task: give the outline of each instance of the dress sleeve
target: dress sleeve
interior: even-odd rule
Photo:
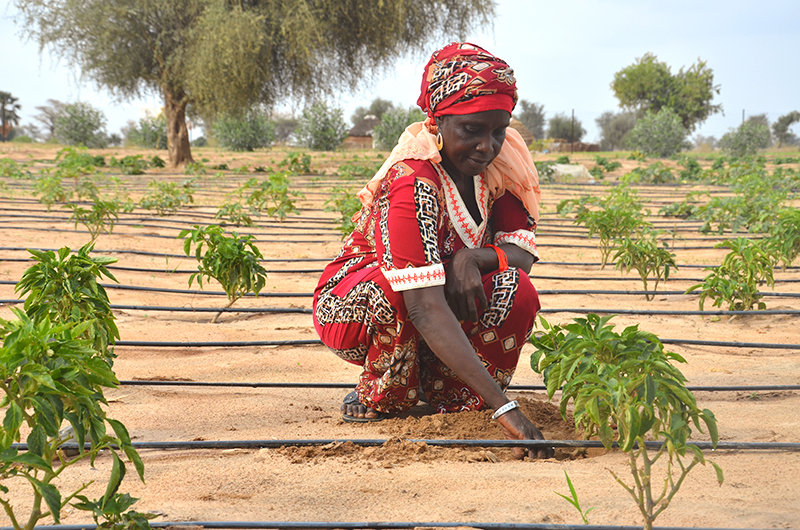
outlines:
[[[494,202],[492,209],[492,220],[494,232],[493,241],[494,245],[507,244],[513,244],[527,251],[534,257],[535,261],[540,260],[535,239],[536,223],[526,210],[520,200],[511,193],[506,192]]]
[[[375,231],[376,252],[382,272],[395,292],[445,284],[445,271],[440,255],[438,232],[440,213],[440,207],[438,178],[428,164],[415,164],[400,162],[391,168],[384,182],[388,189],[381,190],[377,205],[379,210]]]

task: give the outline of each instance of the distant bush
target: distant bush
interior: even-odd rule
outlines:
[[[560,139],[568,141],[577,142],[581,141],[586,132],[581,123],[576,117],[574,120],[574,130],[573,127],[573,121],[571,117],[563,113],[557,114],[548,121],[548,130],[547,134],[549,138]]]
[[[343,117],[343,112],[341,108],[329,107],[325,102],[318,102],[304,110],[298,122],[295,134],[300,145],[314,150],[331,151],[339,147],[348,134],[348,128]]]
[[[406,110],[401,108],[390,109],[382,115],[380,123],[373,130],[373,138],[377,149],[389,150],[393,149],[401,135],[410,124],[426,119],[424,114],[418,107],[412,107]]]
[[[162,113],[157,116],[141,118],[138,123],[131,121],[124,131],[125,138],[125,142],[139,147],[159,149],[167,149],[166,117]]]
[[[221,146],[227,149],[235,151],[252,151],[257,148],[268,147],[275,139],[275,125],[261,112],[257,110],[251,110],[240,116],[223,116],[214,123],[214,134]]]
[[[656,114],[649,112],[639,120],[629,134],[628,141],[628,146],[632,149],[640,151],[646,155],[664,158],[670,157],[684,149],[688,149],[692,145],[686,140],[688,132],[683,125],[680,117],[675,112],[668,108],[663,108]]]
[[[770,146],[770,132],[769,127],[761,123],[753,122],[745,122],[736,129],[732,129],[721,138],[719,142],[719,147],[728,154],[736,157],[753,156],[757,153],[759,149],[764,149]]]
[[[85,102],[80,102],[64,105],[55,121],[54,136],[62,143],[68,145],[83,145],[96,148],[107,146],[108,138],[105,129],[106,119],[102,111]]]
[[[12,143],[33,143],[34,139],[27,135],[21,135],[19,136],[15,136],[12,141]]]

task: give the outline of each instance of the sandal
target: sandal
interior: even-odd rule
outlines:
[[[378,415],[373,418],[361,418],[342,413],[342,420],[346,422],[357,423],[368,423],[381,421],[387,418],[388,414],[378,411],[373,411]],[[356,391],[352,391],[346,395],[343,401],[343,405],[363,405],[358,398],[358,395]]]

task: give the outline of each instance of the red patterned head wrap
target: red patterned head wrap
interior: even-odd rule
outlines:
[[[478,46],[468,43],[453,43],[435,52],[424,69],[420,96],[416,104],[431,118],[444,115],[461,115],[490,110],[505,110],[512,113],[517,100],[516,84],[513,71],[506,62]]]

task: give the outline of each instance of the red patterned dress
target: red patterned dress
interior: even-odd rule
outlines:
[[[434,356],[408,317],[402,291],[412,289],[445,284],[445,268],[457,250],[510,243],[521,247],[538,259],[535,237],[535,222],[515,196],[508,192],[497,198],[491,196],[482,176],[474,176],[475,195],[482,219],[478,226],[468,211],[454,183],[441,165],[430,161],[406,160],[394,165],[383,180],[371,210],[363,210],[361,218],[337,258],[326,267],[315,291],[314,310],[315,327],[324,344],[342,359],[364,367],[356,389],[362,404],[379,411],[391,413],[405,411],[418,403],[421,388],[429,402],[439,413],[483,408],[483,399]],[[484,365],[503,390],[508,386],[515,371],[521,348],[528,340],[539,305],[538,296],[527,275],[512,267],[505,271],[493,271],[482,276],[488,306],[477,323],[466,321],[461,326]]]

